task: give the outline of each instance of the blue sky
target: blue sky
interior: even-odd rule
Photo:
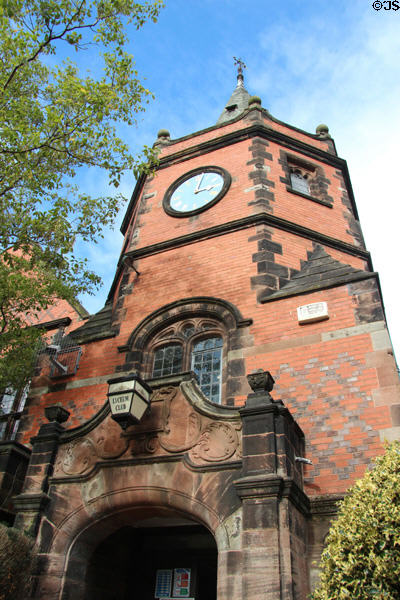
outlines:
[[[397,140],[400,129],[400,10],[373,10],[372,0],[254,0],[246,3],[240,0],[168,0],[157,24],[148,23],[140,31],[132,30],[130,48],[135,57],[138,73],[155,96],[144,113],[138,117],[138,127],[120,130],[135,152],[145,144],[152,145],[160,128],[168,128],[173,139],[214,124],[236,83],[232,56],[240,56],[246,62],[245,82],[248,92],[261,96],[263,105],[277,118],[311,132],[320,123],[326,123],[336,143],[339,155],[347,160],[367,247],[371,252],[375,270],[379,271],[392,340],[400,357],[400,313],[398,309],[397,244],[399,234],[399,153]],[[80,298],[91,313],[102,308],[113,277],[123,238],[117,229],[106,233],[103,242],[86,250],[92,266],[104,279],[104,287],[96,296]],[[106,180],[87,172],[80,175],[80,184],[94,194],[108,193]],[[132,176],[126,175],[121,186],[122,192],[129,198],[135,183]]]

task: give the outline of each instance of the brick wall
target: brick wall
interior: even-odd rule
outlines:
[[[304,467],[305,489],[311,495],[343,492],[382,448],[383,439],[397,435],[400,423],[399,383],[386,329],[377,279],[336,284],[264,303],[265,295],[281,291],[306,264],[312,251],[320,244],[327,255],[361,273],[370,270],[369,257],[363,246],[343,163],[335,163],[332,142],[309,135],[273,120],[258,110],[248,112],[244,119],[179,140],[163,148],[160,168],[141,190],[131,221],[126,233],[126,250],[134,262],[135,270],[126,263],[120,270],[111,300],[113,308],[111,322],[117,335],[85,343],[78,373],[46,388],[35,388],[20,440],[27,443],[43,419],[43,406],[60,402],[71,412],[70,426],[76,426],[93,416],[106,401],[107,379],[129,367],[128,353],[136,349],[127,347],[132,331],[150,314],[168,304],[187,298],[206,296],[222,299],[236,307],[244,319],[253,320],[242,332],[240,343],[225,351],[224,360],[240,361],[240,373],[235,374],[234,403],[242,405],[249,391],[244,374],[261,367],[270,371],[277,382],[273,395],[288,406],[305,433],[307,455],[314,465]],[[205,165],[219,165],[232,174],[232,184],[224,198],[212,208],[190,218],[173,218],[164,212],[162,202],[165,190],[180,176],[190,170]],[[321,170],[329,201],[326,206],[288,191],[284,159],[287,153],[305,158]],[[280,135],[287,136],[283,141],[259,136],[231,141],[228,145],[202,150],[201,145],[222,136],[238,132],[254,123],[265,124]],[[326,301],[330,319],[301,326],[297,319],[297,306]],[[240,226],[216,231],[221,224],[242,220]],[[308,145],[308,152],[292,146],[290,140]],[[264,221],[250,221],[256,215],[266,216]],[[166,241],[171,241],[169,248],[161,245]]]

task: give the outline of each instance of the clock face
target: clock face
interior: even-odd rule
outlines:
[[[219,167],[205,167],[191,171],[178,179],[167,191],[164,200],[164,208],[169,215],[176,216],[189,216],[202,211],[216,203],[226,192],[230,184],[231,179],[229,174],[223,169]]]

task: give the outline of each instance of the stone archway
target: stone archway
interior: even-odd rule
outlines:
[[[211,405],[200,395],[191,381],[184,379],[156,390],[152,399],[153,405],[149,418],[123,437],[115,429],[116,425],[105,411],[80,428],[66,432],[59,444],[47,504],[41,516],[38,537],[41,565],[34,597],[43,600],[86,599],[85,588],[89,561],[103,541],[124,528],[136,528],[136,523],[151,517],[164,518],[164,524],[176,518],[184,519],[187,526],[203,526],[213,537],[218,548],[218,599],[226,598],[221,592],[227,581],[228,564],[227,555],[241,546],[241,503],[234,486],[241,464],[240,415],[233,409]]]
[[[66,563],[62,593],[60,597],[64,600],[72,598],[76,600],[127,600],[137,596],[142,600],[154,600],[157,572],[163,571],[171,577],[171,596],[175,569],[188,569],[190,580],[188,590],[190,597],[199,600],[217,600],[217,569],[218,555],[217,544],[214,537],[204,525],[182,513],[170,508],[146,506],[147,507],[135,507],[111,514],[94,522],[77,536],[69,550]]]

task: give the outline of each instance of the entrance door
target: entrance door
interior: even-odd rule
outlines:
[[[92,554],[87,571],[85,600],[154,600],[158,598],[193,598],[197,600],[216,600],[217,570],[217,549],[213,536],[203,527],[197,525],[167,527],[123,527],[103,541]]]

